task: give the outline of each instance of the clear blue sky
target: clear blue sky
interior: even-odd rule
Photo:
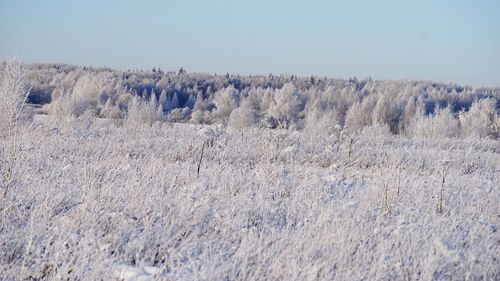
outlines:
[[[232,1],[212,0],[132,1],[90,0],[80,1],[0,0],[0,58],[4,59],[16,54],[27,62],[58,62],[82,65],[105,66],[121,69],[150,69],[154,66],[167,70],[178,70],[181,66],[190,72],[257,74],[281,73],[305,76],[316,75],[343,78],[354,76],[361,78],[370,76],[376,79],[422,79],[473,85],[500,86],[500,1],[496,0],[393,0],[313,1],[273,0]]]

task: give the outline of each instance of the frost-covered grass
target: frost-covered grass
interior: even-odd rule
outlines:
[[[115,280],[128,278],[166,280],[500,280],[499,190],[500,148],[498,140],[478,139],[410,139],[385,133],[379,128],[367,129],[353,140],[352,155],[348,157],[349,144],[345,137],[331,137],[286,130],[217,128],[201,125],[158,123],[150,127],[118,126],[111,121],[85,116],[61,124],[38,116],[31,126],[20,126],[18,134],[18,151],[7,193],[0,198],[0,280],[40,279]],[[207,140],[205,147],[198,176],[197,171],[202,145]],[[8,141],[1,140],[0,151],[5,151]],[[217,132],[207,135],[207,127]]]

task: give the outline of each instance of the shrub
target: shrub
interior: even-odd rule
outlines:
[[[49,117],[53,124],[54,125],[60,126],[70,121],[74,116],[72,108],[72,103],[71,98],[67,91],[63,90],[62,87],[54,90],[52,94],[52,102],[44,106],[44,110],[49,114]]]
[[[304,131],[311,135],[338,135],[341,127],[337,119],[337,115],[332,111],[326,112],[322,112],[314,111],[310,112],[306,118]]]
[[[376,123],[375,124],[365,127],[362,129],[361,134],[362,136],[374,138],[381,138],[388,137],[392,135],[390,128],[388,124],[384,124]]]
[[[435,114],[426,116],[423,112],[417,113],[411,120],[406,132],[409,136],[413,137],[422,138],[440,138],[438,137],[451,138],[458,137],[460,133],[460,129],[458,120],[453,116],[449,107],[445,108],[437,109]]]
[[[186,122],[190,119],[191,111],[188,107],[183,107],[185,108],[176,108],[171,110],[168,114],[167,121],[172,122]]]
[[[30,88],[25,77],[25,69],[19,60],[14,59],[5,63],[0,75],[0,134],[10,135],[11,134],[20,118],[25,104],[30,91]]]
[[[119,107],[119,105],[114,103],[112,98],[108,98],[104,106],[100,111],[100,116],[106,118],[117,119],[121,118],[123,114],[122,113]]]
[[[102,92],[105,85],[105,81],[99,76],[91,75],[84,75],[77,81],[72,93],[70,107],[71,105],[72,115],[79,116],[89,110],[93,111],[97,114],[97,108],[98,98]]]
[[[387,124],[389,128],[393,133],[397,133],[399,130],[400,120],[403,115],[404,110],[402,106],[399,105],[397,100],[391,99],[390,96],[383,95],[379,97],[377,102],[373,110],[372,116],[372,120],[373,124],[377,124],[377,123],[382,125]]]
[[[499,134],[499,115],[495,108],[495,100],[491,99],[485,99],[483,100],[479,100],[473,103],[468,112],[464,111],[460,112],[459,117],[462,134],[462,136],[467,137],[479,137],[483,138],[485,137],[498,138]]]
[[[3,190],[3,196],[6,196],[12,179],[15,179],[16,168],[18,161],[18,124],[22,115],[24,106],[29,95],[30,89],[26,80],[24,67],[19,60],[15,59],[5,63],[0,74],[0,140],[2,140],[2,145],[0,145],[0,173],[1,179],[0,183]]]
[[[149,100],[145,100],[137,96],[132,98],[130,102],[128,107],[127,118],[127,124],[133,127],[136,126],[151,126],[154,122],[163,120],[162,111],[157,102],[155,95],[151,95]]]

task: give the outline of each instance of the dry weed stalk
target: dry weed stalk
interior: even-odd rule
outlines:
[[[348,156],[349,160],[351,158],[352,150],[353,141],[354,141],[353,137],[352,137],[347,133],[345,129],[340,132],[342,133],[338,135],[344,134],[346,137],[347,135],[349,147],[348,148]]]
[[[447,172],[447,168],[446,166],[447,162],[445,162],[440,172],[441,178],[441,183],[440,188],[437,205],[437,213],[442,213],[443,211],[443,203],[444,189],[445,179]]]
[[[207,141],[203,141],[203,142],[200,155],[199,161],[197,167],[197,177],[199,177],[200,169],[203,157],[205,145],[207,144]]]

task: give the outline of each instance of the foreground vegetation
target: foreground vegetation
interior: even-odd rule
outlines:
[[[485,140],[410,140],[379,132],[376,128],[356,138],[348,158],[348,141],[278,130],[258,129],[242,132],[223,129],[211,146],[206,145],[198,176],[197,171],[203,144],[216,128],[206,131],[195,125],[157,125],[150,128],[129,128],[85,119],[76,120],[63,129],[39,123],[22,131],[13,178],[1,203],[1,270],[5,279],[30,278],[109,279],[123,268],[155,267],[155,278],[201,280],[239,279],[414,280],[478,279],[493,280],[499,278],[498,257],[498,142]],[[140,269],[141,274],[146,275],[147,269]]]

